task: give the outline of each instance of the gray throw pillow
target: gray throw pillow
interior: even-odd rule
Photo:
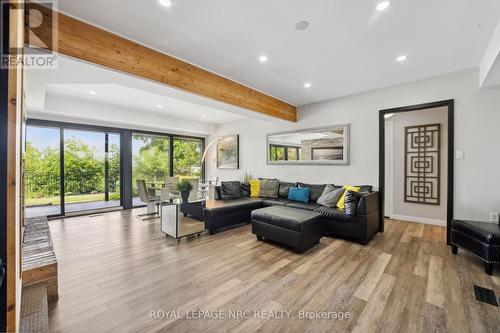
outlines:
[[[279,181],[262,180],[260,183],[260,190],[259,195],[260,197],[269,198],[278,198],[279,185]]]
[[[243,197],[249,197],[250,195],[250,185],[247,183],[241,183],[240,188],[242,196]]]
[[[241,183],[238,181],[223,181],[225,182],[221,182],[221,198],[224,200],[238,199],[242,197],[241,189],[240,187]]]
[[[297,186],[301,188],[310,188],[310,194],[309,201],[316,202],[317,202],[318,198],[321,196],[324,191],[325,187],[326,189],[326,184],[312,184],[300,183],[301,182],[297,183]]]
[[[344,188],[339,188],[332,185],[327,185],[321,196],[318,198],[317,203],[323,206],[330,208],[336,207],[337,204],[344,192]]]
[[[284,198],[284,199],[288,198],[288,194],[291,187],[296,187],[296,183],[280,182],[279,183],[279,193],[278,193],[280,198]]]

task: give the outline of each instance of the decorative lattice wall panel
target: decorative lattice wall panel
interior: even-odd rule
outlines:
[[[435,205],[440,205],[440,171],[441,165],[440,142],[441,128],[440,124],[424,125],[405,127],[405,193],[404,198],[405,202]]]

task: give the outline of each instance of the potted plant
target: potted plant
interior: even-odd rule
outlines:
[[[244,184],[250,184],[250,180],[254,179],[253,178],[251,174],[247,172],[244,176],[242,182]]]
[[[178,191],[181,193],[182,202],[184,203],[188,202],[189,197],[190,193],[193,188],[193,186],[187,179],[183,179],[179,182],[178,182],[176,186]]]
[[[246,197],[250,196],[250,180],[252,180],[253,179],[250,173],[245,173],[240,187],[241,187],[242,194],[245,198]]]

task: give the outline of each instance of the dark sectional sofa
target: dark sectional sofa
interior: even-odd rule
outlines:
[[[336,236],[354,239],[365,246],[379,230],[379,193],[371,191],[371,186],[362,186],[362,192],[355,214],[351,215],[337,208],[328,208],[315,203],[323,191],[326,185],[311,185],[300,183],[280,183],[279,198],[258,198],[246,197],[222,200],[220,187],[216,187],[216,200],[208,203],[205,210],[205,224],[210,234],[214,234],[220,229],[251,222],[252,212],[265,207],[276,206],[288,207],[292,213],[294,209],[312,211],[321,214],[322,234]],[[306,203],[287,200],[288,186],[311,187],[310,201]]]

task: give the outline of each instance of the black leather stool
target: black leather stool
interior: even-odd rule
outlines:
[[[296,252],[301,253],[305,252],[310,248],[319,243],[324,233],[321,214],[311,211],[281,206],[272,206],[252,211],[251,215],[252,219],[252,233],[256,235],[258,240],[265,238],[279,243],[293,247]]]
[[[451,226],[451,234],[452,254],[458,254],[458,247],[465,250],[470,253],[483,260],[486,274],[491,275],[493,274],[494,264],[500,263],[500,226],[497,224],[482,222],[458,220],[453,220]]]

